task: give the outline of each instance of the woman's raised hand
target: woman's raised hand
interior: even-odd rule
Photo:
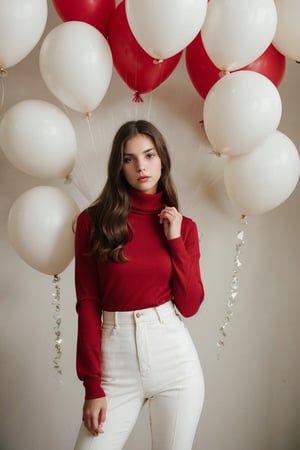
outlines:
[[[166,206],[159,214],[160,222],[163,226],[165,235],[168,240],[174,239],[180,237],[181,233],[181,230],[182,216],[177,210],[175,207],[170,207]]]

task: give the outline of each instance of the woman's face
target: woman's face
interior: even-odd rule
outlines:
[[[161,164],[161,160],[154,146],[154,144],[151,138],[145,135],[138,135],[129,139],[125,145],[123,159],[123,173],[130,186],[145,193],[152,194],[157,192],[158,182],[161,176],[162,165]]]

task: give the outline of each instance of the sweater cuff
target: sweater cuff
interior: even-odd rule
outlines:
[[[103,397],[105,397],[105,393],[98,381],[94,380],[84,381],[85,393],[85,399],[88,400]]]
[[[182,237],[178,237],[178,238],[168,240],[168,245],[172,253],[180,254],[186,252],[185,246]]]

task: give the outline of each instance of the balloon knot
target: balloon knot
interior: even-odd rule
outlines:
[[[230,74],[230,71],[226,70],[221,70],[219,73],[219,77],[221,78],[225,76],[226,75]]]
[[[92,116],[92,112],[87,112],[86,115],[87,119],[88,119]]]
[[[199,119],[199,123],[203,128],[204,126],[204,121],[202,118],[200,121]]]
[[[157,58],[153,60],[153,64],[157,64],[155,65],[160,64],[163,62],[163,59],[159,59]]]
[[[64,179],[64,184],[68,184],[72,183],[73,179],[73,178],[72,174],[68,174]]]
[[[218,157],[221,157],[222,155],[223,154],[215,150],[211,150],[209,153],[214,155]]]
[[[8,71],[2,67],[0,67],[0,78],[4,78],[8,75]]]
[[[142,103],[143,101],[143,100],[139,92],[137,92],[139,91],[135,92],[134,97],[133,95],[132,101],[136,103]]]

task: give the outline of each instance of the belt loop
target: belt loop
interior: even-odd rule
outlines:
[[[165,323],[163,318],[159,310],[159,305],[158,307],[154,307],[156,313],[161,324],[162,322],[162,324]]]
[[[118,312],[116,312],[118,311],[114,312],[114,329],[117,329],[119,325],[118,320]]]

